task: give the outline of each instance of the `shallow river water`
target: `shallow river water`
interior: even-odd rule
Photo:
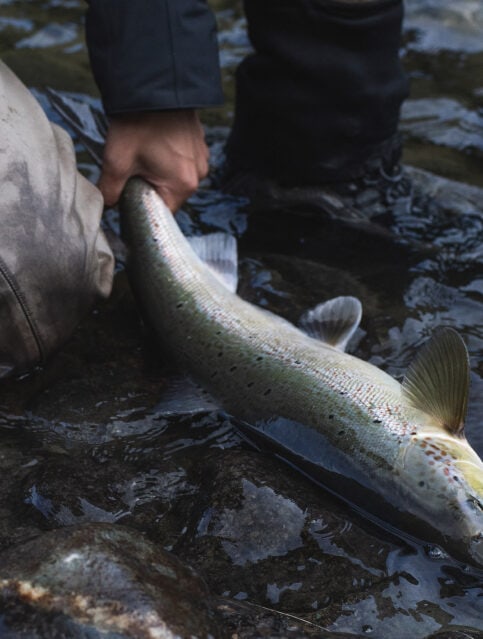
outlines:
[[[421,546],[377,528],[275,459],[248,448],[228,421],[213,410],[181,415],[169,397],[176,373],[154,347],[152,336],[143,329],[123,268],[125,253],[118,236],[118,215],[110,210],[102,222],[119,261],[113,294],[83,321],[66,347],[41,370],[0,384],[0,580],[17,578],[58,593],[47,603],[39,594],[20,606],[10,590],[0,598],[0,638],[51,637],[49,627],[60,627],[58,637],[155,637],[140,623],[121,628],[81,610],[65,593],[82,593],[93,604],[110,599],[120,602],[112,566],[142,602],[156,600],[147,565],[153,563],[151,542],[197,570],[207,585],[195,596],[181,586],[172,606],[182,635],[233,637],[280,637],[483,638],[483,574],[455,561],[437,547]],[[413,167],[414,181],[436,196],[440,205],[413,216],[398,210],[386,233],[372,227],[360,229],[282,210],[254,218],[245,200],[220,194],[207,182],[177,216],[186,233],[225,229],[240,238],[241,295],[294,321],[309,307],[338,294],[357,295],[364,305],[364,318],[352,351],[400,378],[422,344],[438,326],[454,326],[464,338],[471,356],[471,389],[466,434],[475,449],[483,456],[483,27],[482,0],[407,0],[404,43],[401,54],[411,79],[411,96],[403,108],[401,128],[405,139],[405,162]],[[83,101],[98,102],[98,95],[89,70],[82,33],[83,2],[75,0],[0,0],[0,55],[34,92],[52,119],[59,121],[45,97],[45,86],[72,93]],[[219,161],[232,115],[234,67],[250,49],[240,3],[234,0],[212,1],[217,14],[227,104],[203,114],[214,165]],[[82,546],[101,577],[93,587],[86,569],[49,577],[57,553],[65,552],[63,566],[73,562]],[[81,169],[94,179],[97,171],[79,143],[78,156]],[[208,613],[191,604],[197,596],[210,601]],[[147,581],[151,586],[140,594],[135,588]],[[123,548],[132,560],[119,563]]]

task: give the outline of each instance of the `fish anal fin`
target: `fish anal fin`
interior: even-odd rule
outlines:
[[[470,378],[469,356],[464,341],[455,330],[446,327],[437,330],[431,338],[422,348],[409,368],[403,382],[403,393],[413,407],[421,410],[435,419],[444,428],[452,434],[462,436],[467,409]]]
[[[238,269],[237,250],[237,244],[235,238],[229,234],[221,233],[215,233],[204,236],[198,236],[187,238],[191,246],[200,259],[204,262],[213,274],[226,288],[232,292],[236,291],[238,280],[237,267]]]
[[[302,317],[300,321],[300,328],[309,336],[331,345],[340,350],[344,350],[348,342],[358,327],[362,316],[362,307],[360,302],[357,298],[349,296],[340,296],[327,301],[306,312]]]

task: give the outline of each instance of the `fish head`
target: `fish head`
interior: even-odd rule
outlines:
[[[462,493],[460,496],[461,509],[464,516],[464,523],[461,530],[466,531],[465,544],[469,555],[477,565],[483,568],[483,464],[473,451],[476,460],[462,458],[455,460],[454,464],[460,475],[460,484],[462,484]]]
[[[409,444],[400,454],[397,464],[406,510],[428,524],[442,536],[444,545],[451,553],[483,568],[483,463],[464,437],[456,437],[442,431],[417,433],[413,435]]]

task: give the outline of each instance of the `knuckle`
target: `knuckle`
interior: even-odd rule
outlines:
[[[198,188],[199,184],[199,180],[198,173],[193,167],[189,170],[184,172],[181,178],[181,189],[185,192],[190,194],[194,192]]]
[[[198,168],[198,173],[199,179],[203,179],[208,176],[209,168],[208,158],[207,157],[202,159],[199,163]]]

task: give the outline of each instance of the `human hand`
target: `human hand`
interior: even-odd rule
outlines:
[[[106,206],[113,206],[117,203],[126,182],[131,176],[140,176],[153,186],[171,211],[175,212],[197,188],[200,180],[207,175],[209,152],[204,140],[204,133],[196,111],[189,109],[180,110],[147,112],[119,115],[111,118],[106,139],[101,176],[98,185],[103,195]]]

